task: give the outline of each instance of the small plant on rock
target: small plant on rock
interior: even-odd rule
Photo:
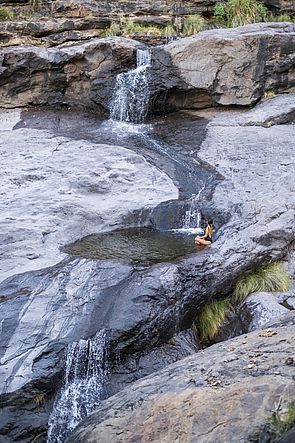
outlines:
[[[275,411],[272,419],[271,424],[270,430],[272,435],[272,440],[270,441],[276,441],[292,427],[295,423],[295,401],[288,406],[287,412],[283,413],[279,410]]]
[[[212,340],[218,331],[219,328],[223,323],[227,315],[231,310],[231,303],[229,299],[220,300],[214,301],[206,305],[200,310],[195,323],[198,333],[198,335],[201,341],[208,341]]]
[[[223,3],[219,2],[215,4],[214,9],[214,19],[221,25],[222,25],[226,26],[227,18],[226,5]]]
[[[222,24],[224,24],[229,27],[235,27],[258,22],[262,22],[267,20],[268,12],[267,8],[258,0],[230,0],[225,4],[220,2],[215,5],[214,10],[214,18]]]
[[[205,22],[204,18],[197,14],[193,15],[190,15],[184,18],[182,25],[182,28],[181,33],[186,36],[194,35],[201,31],[205,23]]]
[[[33,398],[33,401],[37,408],[41,408],[44,405],[45,401],[45,394],[43,393],[38,393],[40,394],[36,394]]]
[[[291,16],[287,14],[283,14],[279,15],[270,14],[268,17],[268,21],[271,22],[292,22],[292,20]]]
[[[168,24],[163,28],[162,29],[162,33],[167,37],[174,36],[172,35],[177,35],[177,31],[176,30],[172,24]]]
[[[7,21],[12,20],[14,16],[12,12],[9,8],[5,7],[0,7],[0,21]]]
[[[105,37],[120,36],[122,33],[120,25],[116,22],[112,22],[110,27],[105,31],[101,34],[100,33],[100,37]]]
[[[250,294],[254,292],[287,292],[291,285],[291,280],[289,276],[283,267],[281,263],[275,262],[271,264],[250,274],[245,275],[240,277],[236,283],[233,293],[233,298],[234,302],[239,303],[243,301]]]

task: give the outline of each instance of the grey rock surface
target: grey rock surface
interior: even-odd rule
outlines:
[[[294,57],[295,49],[295,25],[290,23],[262,23],[230,29],[216,29],[202,32],[192,37],[187,37],[162,47],[154,49],[153,86],[152,90],[155,97],[155,110],[162,104],[166,109],[199,108],[209,107],[216,104],[225,105],[252,105],[262,98],[267,91],[286,91],[295,85]],[[166,91],[164,104],[162,98],[162,91]]]
[[[288,312],[288,309],[280,304],[278,302],[272,293],[262,292],[258,292],[250,295],[241,306],[238,311],[238,315],[249,319],[249,323],[248,330],[252,331],[261,327],[272,320],[275,319]]]
[[[295,24],[287,23],[262,23],[231,29],[216,29],[202,32],[195,36],[181,39],[169,44],[152,49],[152,67],[149,71],[153,111],[160,113],[166,110],[204,108],[216,105],[236,105],[247,106],[255,104],[268,93],[289,91],[295,84],[294,57],[295,49]],[[116,75],[135,65],[135,50],[143,44],[125,38],[116,37],[104,39],[92,39],[86,43],[48,48],[33,46],[10,46],[2,49],[0,60],[0,106],[10,108],[22,106],[54,105],[79,106],[102,113],[107,112]]]
[[[279,11],[282,13],[293,13],[294,15],[295,10],[295,6],[293,1],[291,0],[263,0],[263,3],[270,8],[275,11]]]
[[[0,46],[24,45],[51,46],[55,46],[69,41],[72,42],[98,37],[111,23],[110,17],[91,17],[77,18],[73,20],[62,18],[54,19],[50,17],[46,20],[39,20],[19,21],[12,21],[0,22]]]
[[[268,117],[267,106],[265,102],[254,110],[221,112],[203,111],[197,114],[198,118],[205,115],[210,118],[206,138],[198,150],[198,157],[191,156],[194,160],[215,170],[225,179],[219,181],[210,200],[201,194],[199,204],[210,214],[217,209],[222,213],[230,211],[231,217],[223,227],[217,226],[219,230],[211,247],[175,262],[135,268],[128,263],[110,262],[104,263],[78,259],[67,259],[52,267],[16,275],[12,269],[7,270],[12,275],[1,283],[2,309],[1,357],[2,369],[1,384],[3,391],[1,399],[4,409],[0,422],[1,433],[6,436],[8,428],[12,437],[30,441],[29,436],[36,436],[40,429],[46,433],[46,418],[61,375],[62,354],[67,344],[82,337],[89,337],[102,327],[109,328],[111,359],[119,355],[123,359],[134,353],[148,354],[155,347],[159,347],[181,330],[190,327],[199,308],[209,301],[229,294],[238,276],[286,255],[295,237],[294,154],[291,149],[295,134],[295,126],[290,123],[268,127],[257,125],[260,106],[263,110],[263,120]],[[142,158],[123,148],[105,147],[103,154],[98,146],[71,139],[66,145],[57,146],[56,140],[66,141],[55,134],[41,130],[22,129],[7,131],[19,121],[12,113],[12,122],[6,119],[5,145],[1,149],[19,154],[25,147],[20,137],[32,137],[32,143],[26,138],[27,152],[22,161],[29,161],[29,169],[36,162],[38,175],[40,166],[47,178],[46,169],[58,153],[66,171],[75,166],[75,160],[68,154],[74,152],[86,168],[87,180],[77,181],[78,168],[70,182],[77,199],[77,183],[86,206],[85,215],[92,207],[93,197],[88,195],[89,171],[96,170],[97,164],[92,165],[82,154],[84,149],[89,149],[96,162],[105,157],[107,150],[124,163],[118,177],[122,179],[126,161],[132,158],[142,178],[154,173],[169,186],[161,198],[175,198],[175,188],[165,174],[146,165]],[[32,397],[40,392],[46,394],[45,411],[37,428],[27,426],[37,409]],[[38,191],[40,183],[26,182],[27,195],[16,206],[23,205],[22,213],[30,213],[31,201]],[[47,219],[47,205],[30,215],[36,226],[35,237],[40,235],[44,213]],[[279,99],[284,113],[295,97],[290,94],[269,100],[269,115],[273,115],[273,102]],[[8,181],[2,191],[13,189],[14,198],[23,193],[22,182]],[[17,399],[21,399],[22,409],[26,412],[21,420],[15,420]],[[63,208],[71,209],[72,194],[61,194]],[[146,375],[157,366],[142,359],[143,371]],[[65,174],[62,170],[58,183],[51,182],[47,192],[58,189]],[[11,162],[6,175],[12,178],[27,177],[28,172],[15,176]],[[17,226],[19,211],[15,220],[6,220],[4,226]],[[154,205],[158,202],[159,193],[154,194],[149,182],[148,195],[155,195]],[[137,208],[147,203],[137,200],[137,188],[134,196]],[[14,208],[14,200],[10,198],[6,203]],[[21,248],[29,242],[25,236]],[[134,189],[134,182],[130,183],[130,193]],[[68,221],[58,219],[66,227]],[[71,228],[78,235],[84,234]],[[26,257],[25,266],[31,261]],[[145,165],[144,173],[139,165]],[[8,162],[9,154],[3,159]],[[41,144],[40,138],[47,141]],[[104,209],[110,206],[109,200]]]
[[[129,385],[139,379],[144,377],[165,367],[170,364],[195,353],[201,348],[196,333],[191,330],[184,330],[177,334],[164,344],[149,351],[132,354],[122,361],[115,361],[111,371],[108,388],[109,388],[109,395],[116,393],[122,389],[127,385]]]
[[[290,401],[295,398],[294,381],[293,383],[294,365],[285,364],[287,358],[293,356],[293,338],[295,330],[294,313],[284,317],[267,329],[255,332],[218,344],[169,366],[163,370],[143,379],[103,402],[98,409],[81,423],[67,440],[67,443],[90,442],[159,442],[164,443],[173,441],[206,443],[219,442],[235,443],[252,441],[259,436],[262,427],[270,421],[276,404],[281,400],[283,408],[287,408]]]
[[[286,302],[289,308],[290,307],[291,309],[295,309],[295,297],[288,297],[286,300]]]
[[[85,43],[55,48],[42,48],[35,46],[13,46],[2,49],[0,57],[0,107],[13,108],[24,106],[38,106],[45,105],[49,106],[64,105],[88,108],[98,113],[107,110],[116,75],[123,70],[127,70],[135,64],[135,52],[141,43],[126,39],[117,37],[105,39],[93,39]]]
[[[178,198],[178,190],[167,175],[147,162],[143,157],[125,148],[54,135],[52,131],[39,130],[27,128],[11,129],[21,120],[20,111],[2,111],[0,113],[0,130],[1,138],[0,147],[2,162],[1,217],[1,249],[0,281],[11,275],[56,264],[65,256],[59,251],[62,246],[92,233],[106,231],[122,225],[122,219],[130,212],[146,207],[153,207],[163,201]]]

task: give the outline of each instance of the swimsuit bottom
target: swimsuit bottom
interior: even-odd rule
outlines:
[[[212,238],[207,236],[207,237],[204,238],[204,240],[209,241],[212,243],[213,239],[212,241]]]

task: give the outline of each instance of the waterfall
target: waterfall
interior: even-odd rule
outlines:
[[[72,430],[77,426],[79,422],[94,410],[99,404],[105,393],[108,375],[107,366],[107,340],[105,330],[101,330],[91,339],[85,340],[83,339],[68,346],[66,357],[66,368],[63,387],[58,397],[55,401],[52,412],[49,419],[49,426],[47,443],[63,443]]]
[[[203,232],[203,230],[201,227],[201,214],[198,208],[197,202],[199,198],[201,193],[204,189],[204,186],[198,193],[191,196],[189,200],[189,206],[188,210],[186,210],[184,215],[182,219],[182,227],[177,229],[172,229],[173,231],[181,233],[190,234],[199,234]]]
[[[191,199],[191,204],[189,209],[185,212],[183,219],[182,229],[188,230],[192,228],[200,229],[201,215],[199,211],[195,206],[195,201]]]
[[[148,112],[149,98],[149,91],[147,71],[151,64],[151,53],[149,49],[137,49],[137,67],[134,69],[125,73],[121,73],[117,77],[113,95],[110,106],[110,116],[112,120],[123,122],[138,123],[142,123]]]
[[[189,201],[190,201],[190,206],[188,210],[186,210],[185,214],[182,221],[182,230],[188,230],[195,229],[200,230],[201,216],[201,215],[197,207],[197,201],[200,193],[196,194],[198,195],[192,195]]]

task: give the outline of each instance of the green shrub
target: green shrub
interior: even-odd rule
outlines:
[[[229,27],[235,27],[267,20],[268,12],[267,8],[258,0],[229,0],[226,4],[222,3],[217,3],[214,8],[214,16],[218,22],[219,21]]]
[[[195,323],[198,333],[198,335],[201,341],[208,340],[212,340],[218,331],[219,328],[225,320],[226,316],[231,310],[231,303],[229,299],[214,301],[204,306],[199,312]]]
[[[196,34],[201,31],[205,23],[205,22],[204,18],[197,14],[193,15],[189,15],[183,19],[182,27],[182,31],[181,29],[182,34],[188,36]]]
[[[12,20],[13,18],[13,14],[11,10],[10,12],[10,9],[6,7],[0,7],[0,21],[5,21]]]
[[[121,28],[118,22],[112,22],[110,27],[105,31],[101,34],[100,33],[100,37],[104,37],[119,36],[122,34]]]
[[[130,19],[123,23],[122,30],[122,34],[124,35],[137,34],[145,34],[149,32],[151,32],[156,35],[161,35],[161,33],[160,29],[155,26],[149,25],[144,25],[137,23],[134,22]]]
[[[160,29],[154,26],[143,25],[135,22],[131,19],[125,20],[124,18],[120,18],[120,23],[116,22],[112,22],[110,27],[100,35],[100,37],[125,36],[134,34],[141,35],[149,33],[153,33],[155,35],[160,35],[162,34]]]
[[[276,15],[270,14],[267,19],[270,22],[292,22],[292,17],[287,14]]]
[[[271,422],[271,428],[270,428],[272,440],[271,441],[275,440],[276,441],[292,427],[295,423],[295,402],[294,402],[289,405],[289,406],[285,414],[283,414],[279,411],[275,412]]]
[[[177,33],[177,32],[173,25],[172,24],[168,24],[162,29],[162,33],[167,37],[174,35],[178,34]]]
[[[214,9],[214,19],[221,24],[226,24],[227,20],[227,16],[226,5],[223,3],[218,2],[218,3],[215,4]]]
[[[233,301],[237,303],[242,302],[250,294],[254,292],[275,292],[279,291],[284,292],[290,288],[291,284],[291,280],[289,276],[284,269],[281,263],[275,262],[251,274],[245,275],[239,278],[235,286],[233,293]]]

